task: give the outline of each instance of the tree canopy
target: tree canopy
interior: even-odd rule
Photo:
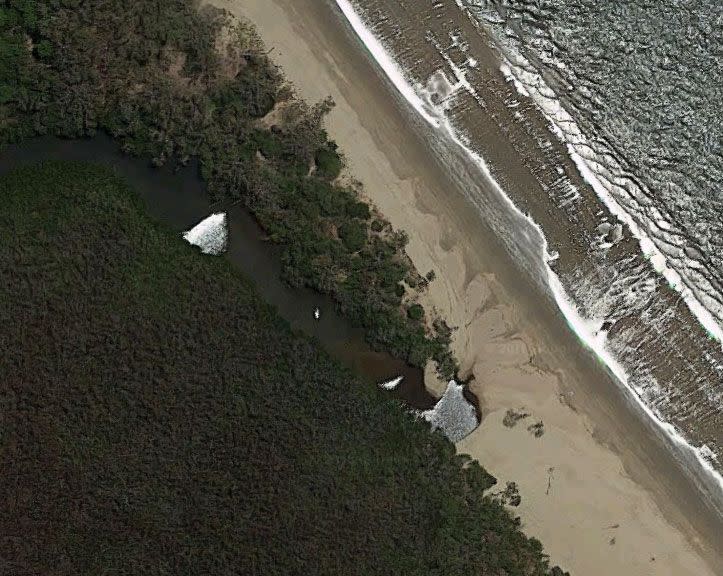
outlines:
[[[0,252],[0,401],[3,407],[0,434],[0,573],[10,576],[118,574],[149,575],[281,574],[538,576],[563,572],[549,568],[538,541],[524,537],[517,522],[487,490],[496,482],[477,463],[456,455],[451,443],[376,390],[364,385],[307,339],[293,333],[224,258],[210,258],[146,216],[141,203],[118,176],[107,169],[76,163],[47,163],[0,176]]]
[[[391,272],[419,290],[425,286],[404,252],[404,236],[387,226],[371,226],[372,209],[359,198],[358,189],[339,180],[344,160],[322,126],[330,101],[310,106],[296,99],[271,61],[251,26],[207,5],[200,8],[193,0],[9,0],[0,7],[0,145],[43,134],[72,138],[87,137],[102,129],[112,135],[127,153],[147,158],[157,166],[185,164],[197,158],[212,202],[231,199],[245,204],[274,242],[284,246],[284,278],[293,285],[309,287],[333,296],[341,313],[363,329],[370,344],[420,366],[434,358],[443,376],[451,377],[457,365],[449,350],[448,331],[436,332],[432,325],[407,321],[405,293],[389,280]]]

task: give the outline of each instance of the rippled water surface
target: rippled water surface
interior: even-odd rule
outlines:
[[[717,321],[723,321],[723,76],[723,2],[712,0],[607,1],[603,2],[556,0],[466,0],[481,20],[489,24],[508,45],[519,50],[544,79],[583,130],[600,164],[599,177],[616,187],[616,199],[629,210]]]
[[[353,28],[398,91],[429,126],[430,142],[456,182],[511,254],[552,295],[572,328],[612,371],[635,403],[691,462],[690,470],[701,464],[719,494],[723,464],[723,190],[723,113],[723,1],[467,0],[336,0]],[[482,170],[467,174],[449,148],[458,147]],[[489,41],[497,48],[499,60],[490,57]]]

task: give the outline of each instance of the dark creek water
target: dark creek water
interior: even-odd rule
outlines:
[[[332,300],[311,290],[291,288],[281,280],[280,248],[265,241],[263,231],[242,205],[210,205],[195,165],[175,171],[169,168],[155,169],[145,161],[123,155],[108,136],[98,136],[90,140],[70,141],[51,138],[39,138],[11,148],[0,154],[0,173],[19,166],[46,160],[86,161],[109,166],[119,173],[144,200],[151,215],[180,233],[191,228],[212,213],[224,211],[227,215],[228,235],[228,249],[226,255],[230,262],[252,280],[265,300],[275,306],[280,314],[292,327],[316,338],[327,351],[370,383],[376,384],[402,375],[405,379],[389,394],[402,400],[412,408],[423,410],[432,408],[437,400],[425,389],[423,371],[387,354],[372,350],[366,343],[361,332],[337,313]],[[318,307],[321,313],[319,320],[314,319],[314,310]],[[466,393],[470,401],[475,399]]]

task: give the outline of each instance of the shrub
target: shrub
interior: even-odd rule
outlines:
[[[265,158],[273,159],[281,156],[283,149],[281,142],[271,131],[262,130],[254,131],[253,139],[258,149]]]
[[[370,220],[370,211],[369,207],[366,203],[362,202],[354,201],[347,206],[347,215],[353,218],[357,218],[363,220]]]
[[[367,233],[366,226],[359,222],[355,221],[350,221],[343,224],[339,229],[339,235],[349,251],[356,252],[362,249],[366,243],[367,237]]]
[[[407,313],[409,317],[413,320],[418,321],[422,319],[424,315],[424,308],[418,304],[414,304],[408,308]]]
[[[335,149],[335,147],[330,146],[328,147],[320,148],[315,155],[315,161],[319,174],[328,179],[333,180],[337,178],[341,172],[342,166],[342,162],[341,158]]]

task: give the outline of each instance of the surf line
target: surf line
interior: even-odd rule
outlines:
[[[577,167],[580,174],[615,218],[626,225],[638,242],[643,255],[648,259],[655,272],[664,278],[672,289],[679,293],[692,314],[707,332],[709,336],[717,341],[723,346],[723,329],[713,313],[711,313],[691,286],[693,282],[669,265],[667,258],[655,242],[644,230],[645,226],[651,227],[652,223],[641,225],[623,207],[613,196],[611,189],[615,184],[605,185],[599,176],[590,166],[581,149],[585,149],[593,154],[597,154],[573,118],[565,109],[556,97],[545,95],[554,93],[539,74],[528,72],[524,67],[512,63],[509,56],[503,51],[499,50],[506,61],[500,65],[500,71],[522,96],[529,97],[538,109],[550,123],[550,128],[566,147],[569,155]],[[520,54],[515,54],[515,58],[532,68]]]
[[[334,0],[361,42],[398,92],[431,127],[443,131],[474,160],[500,199],[539,233],[542,240],[540,256],[545,265],[548,278],[548,285],[558,307],[570,327],[582,343],[604,363],[610,373],[621,383],[628,394],[651,420],[678,447],[693,457],[717,486],[723,492],[723,477],[715,468],[708,456],[712,452],[708,446],[695,447],[671,424],[665,421],[651,409],[635,391],[624,368],[606,348],[604,335],[599,334],[592,322],[583,318],[558,277],[549,264],[556,259],[556,255],[549,252],[547,240],[540,226],[528,215],[522,212],[496,181],[482,156],[470,148],[464,136],[458,134],[444,113],[444,104],[440,105],[441,111],[437,112],[419,95],[427,90],[419,84],[414,87],[407,78],[399,64],[391,57],[390,52],[366,25],[349,0]],[[462,75],[452,87],[453,92],[459,89],[473,90],[464,77],[464,72],[457,67],[453,73]]]

